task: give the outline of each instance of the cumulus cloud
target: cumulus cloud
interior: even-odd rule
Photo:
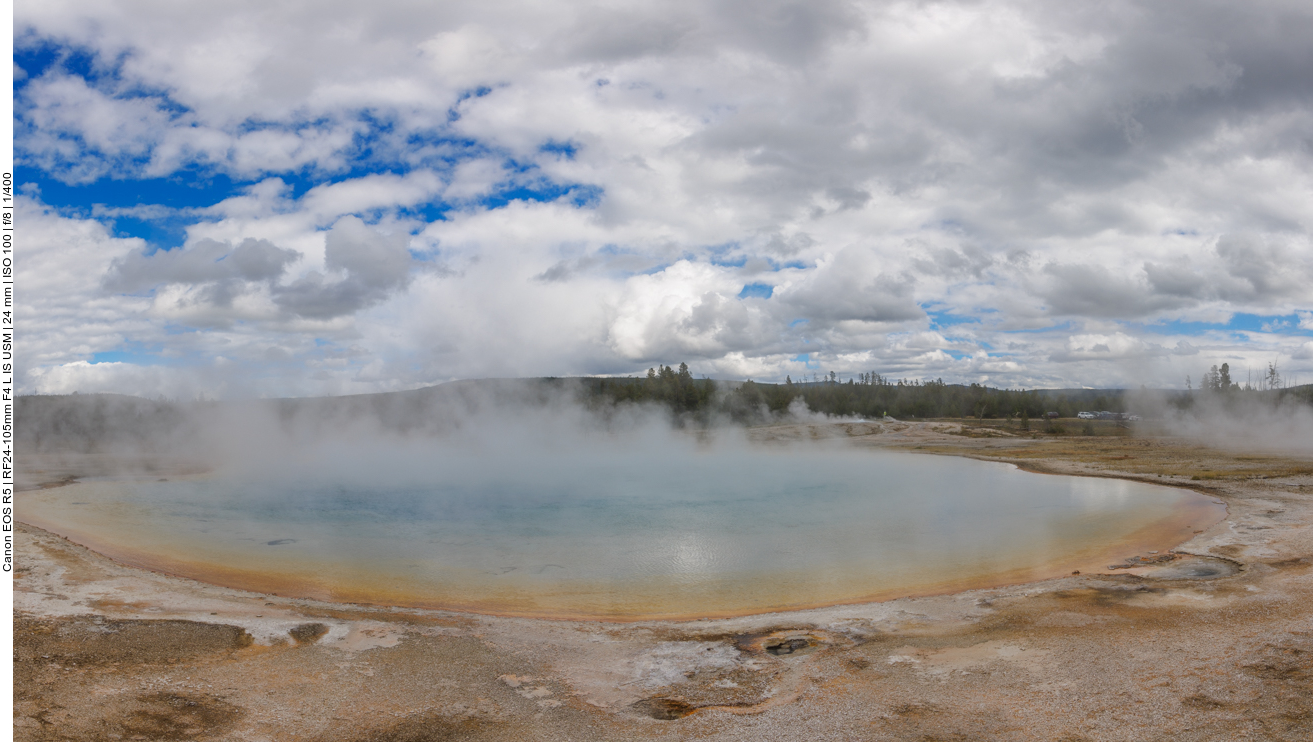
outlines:
[[[384,235],[369,228],[359,218],[348,216],[339,221],[327,235],[324,263],[327,273],[312,271],[291,284],[274,288],[274,300],[277,305],[298,316],[323,319],[353,313],[366,306],[382,301],[394,292],[403,289],[409,281],[413,260],[408,247],[411,235],[404,233]],[[334,273],[341,274],[337,279],[329,276]]]
[[[1260,237],[1229,235],[1219,238],[1216,248],[1217,253],[1222,259],[1230,277],[1244,283],[1233,290],[1238,298],[1270,300],[1293,298],[1309,300],[1311,279],[1313,279],[1313,259],[1306,251],[1294,252],[1287,250],[1282,245],[1265,243]]]
[[[652,275],[635,276],[627,281],[624,296],[617,304],[609,332],[610,344],[620,356],[643,364],[671,357],[709,358],[755,346],[765,320],[761,307],[746,305],[736,298],[742,287],[733,275],[714,266],[686,261],[679,262]]]
[[[1120,332],[1111,335],[1097,334],[1074,335],[1069,338],[1063,351],[1054,354],[1053,359],[1057,361],[1098,360],[1121,360],[1164,355],[1171,352],[1156,344],[1147,342]]]
[[[832,256],[827,256],[797,281],[781,287],[778,300],[795,316],[817,321],[834,323],[849,320],[873,323],[895,323],[923,318],[926,314],[914,301],[913,281],[909,276],[895,274],[888,270],[887,262],[876,253],[868,249],[849,247]]]
[[[150,303],[140,297],[108,297],[99,282],[117,255],[142,249],[141,240],[116,238],[99,222],[63,217],[39,202],[20,196],[15,211],[22,214],[23,255],[19,278],[22,282],[16,308],[17,320],[26,335],[22,354],[18,357],[17,372],[21,380],[28,370],[83,360],[92,353],[115,348],[132,338],[149,341],[154,335],[150,322],[140,315]]]
[[[145,254],[135,251],[113,261],[102,282],[108,291],[128,293],[154,293],[157,307],[171,303],[175,309],[185,309],[190,321],[202,321],[203,312],[213,312],[213,322],[231,318],[237,299],[254,298],[257,304],[303,318],[325,320],[352,314],[383,301],[409,284],[416,262],[409,249],[410,233],[382,234],[352,215],[340,219],[324,237],[323,270],[310,270],[287,283],[281,282],[289,266],[302,259],[302,253],[249,237],[237,245],[203,238],[181,249]],[[244,318],[257,318],[247,313]]]
[[[1143,317],[1156,311],[1181,305],[1176,297],[1158,294],[1137,277],[1104,265],[1050,263],[1043,268],[1050,280],[1041,293],[1056,314],[1098,317]]]
[[[1282,356],[1301,364],[1313,302],[1313,156],[1309,151],[1313,11],[1295,3],[1135,2],[1064,7],[1015,1],[921,3],[792,2],[538,3],[232,3],[211,7],[24,0],[16,4],[16,156],[44,180],[131,191],[137,182],[235,183],[207,204],[184,209],[146,198],[79,202],[49,187],[30,241],[56,271],[24,301],[61,309],[39,323],[42,373],[107,352],[179,353],[207,363],[218,357],[292,392],[416,385],[461,375],[637,373],[653,362],[697,361],[706,372],[777,379],[811,365],[1008,384],[1114,385],[1132,377],[1176,385],[1199,358]],[[184,223],[183,246],[166,250],[121,236],[125,220]],[[1225,331],[1239,315],[1265,317],[1266,331]],[[770,295],[739,295],[749,282],[772,287]],[[59,268],[61,261],[83,266],[91,281]]]
[[[1184,305],[1215,301],[1225,302],[1238,306],[1282,305],[1287,302],[1307,302],[1313,299],[1309,286],[1313,283],[1313,262],[1308,235],[1266,237],[1261,234],[1221,234],[1210,249],[1197,251],[1194,255],[1177,255],[1162,263],[1146,262],[1143,267],[1150,287],[1156,295],[1172,297]]]
[[[149,256],[137,251],[113,261],[104,281],[106,288],[112,291],[134,293],[169,284],[215,284],[220,293],[227,293],[234,282],[273,282],[283,275],[288,264],[301,257],[296,251],[278,247],[267,241],[248,238],[235,247],[230,244],[204,239],[183,250],[157,252]]]

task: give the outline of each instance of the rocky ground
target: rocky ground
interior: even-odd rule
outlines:
[[[1130,555],[1129,568],[1010,587],[925,598],[711,621],[625,624],[532,620],[330,604],[264,596],[127,568],[41,530],[20,526],[15,584],[15,735],[18,740],[309,740],[332,742],[459,740],[1308,740],[1313,733],[1313,461],[1271,455],[1226,453],[1165,436],[1069,436],[957,423],[821,423],[754,429],[751,436],[764,443],[816,437],[1005,461],[1038,471],[1124,477],[1197,489],[1227,502],[1229,517],[1166,556]],[[27,478],[26,487],[49,486],[94,472],[97,461],[65,460]]]

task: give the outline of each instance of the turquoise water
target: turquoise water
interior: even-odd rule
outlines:
[[[739,450],[713,453],[580,452],[493,457],[439,453],[412,468],[361,475],[303,473],[295,477],[213,477],[184,481],[94,482],[35,494],[23,509],[45,526],[129,561],[213,581],[306,596],[517,613],[616,616],[743,612],[851,601],[898,591],[910,593],[1007,574],[1037,574],[1057,564],[1104,557],[1102,552],[1155,528],[1175,531],[1219,515],[1194,493],[1119,480],[1029,474],[1005,465],[957,458],[863,451]]]

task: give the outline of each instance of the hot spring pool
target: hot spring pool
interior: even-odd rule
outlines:
[[[124,562],[223,585],[288,596],[517,615],[625,619],[727,616],[925,594],[1020,582],[1102,568],[1131,554],[1171,547],[1224,516],[1224,507],[1196,493],[1112,479],[1037,475],[1005,465],[959,458],[885,452],[746,450],[708,454],[546,454],[470,462],[440,456],[401,477],[380,468],[371,475],[217,476],[175,481],[99,481],[22,494],[20,518]]]

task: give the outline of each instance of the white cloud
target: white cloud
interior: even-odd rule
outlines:
[[[20,217],[22,247],[15,279],[18,283],[16,324],[24,340],[18,368],[20,379],[26,370],[84,359],[94,352],[107,351],[129,341],[150,342],[157,332],[140,314],[150,303],[143,298],[106,296],[100,284],[113,259],[130,250],[142,250],[141,240],[113,238],[99,222],[60,217],[39,203],[20,197],[16,210]]]
[[[1119,332],[1111,334],[1085,334],[1071,336],[1066,343],[1064,351],[1054,355],[1055,360],[1064,361],[1087,360],[1117,360],[1159,355],[1167,353],[1161,346]]]
[[[707,358],[760,345],[763,321],[762,308],[753,303],[740,302],[736,297],[744,285],[729,271],[705,264],[680,261],[656,274],[631,277],[625,282],[623,297],[615,308],[609,335],[610,343],[620,357],[642,363],[675,357]]]
[[[1307,319],[1313,307],[1313,157],[1306,148],[1313,112],[1299,71],[1309,67],[1313,13],[1284,3],[1055,6],[1027,3],[674,2],[663,4],[317,2],[194,4],[22,0],[14,6],[17,44],[53,43],[94,53],[93,75],[62,66],[18,74],[19,149],[25,165],[64,181],[173,176],[190,168],[226,174],[246,185],[209,207],[161,212],[149,203],[56,212],[29,203],[30,262],[43,272],[23,290],[32,333],[31,378],[129,378],[83,361],[130,346],[148,356],[172,351],[206,369],[216,356],[280,392],[389,388],[473,375],[622,373],[687,359],[701,372],[772,378],[799,372],[798,354],[842,369],[1011,384],[1101,385],[1152,377],[1171,384],[1211,357],[1283,353],[1304,363],[1293,327],[1260,334],[1154,330],[1161,321],[1214,321],[1241,313]],[[98,222],[130,217],[191,219],[183,248],[145,258],[146,244],[116,237]],[[249,243],[277,258],[257,275],[213,261]],[[773,286],[771,299],[737,297],[751,281]],[[978,320],[944,330],[926,310]],[[502,192],[522,199],[492,210],[482,200]],[[186,376],[176,365],[155,365],[149,374]],[[442,201],[443,219],[423,210]]]

